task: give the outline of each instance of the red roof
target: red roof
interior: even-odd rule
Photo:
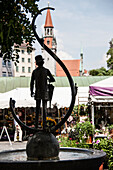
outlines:
[[[45,24],[44,28],[47,27],[52,27],[53,28],[52,20],[51,17],[50,10],[48,8],[47,12]]]
[[[72,77],[73,76],[80,76],[79,72],[80,68],[80,59],[75,59],[77,60],[62,60],[62,61],[65,65],[69,71]],[[58,77],[62,77],[66,76],[65,72],[64,72],[61,67],[57,62],[56,65],[56,76]]]

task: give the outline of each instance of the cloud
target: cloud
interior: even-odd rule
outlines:
[[[44,24],[42,24],[41,27],[41,33],[44,34]]]
[[[57,55],[61,60],[72,60],[74,58],[72,56],[67,53],[63,51],[59,51],[58,50]]]
[[[54,36],[56,37],[57,45],[57,50],[59,51],[64,49],[63,39],[62,41],[63,37],[63,35],[56,29],[54,29]]]
[[[57,56],[62,60],[68,60],[66,59],[72,60],[73,58],[71,55],[64,50],[63,36],[57,29],[54,29],[55,37],[58,37],[56,38],[57,42],[57,46],[58,44],[57,49]]]
[[[107,58],[105,54],[104,54],[101,59],[99,63],[101,63],[99,64],[107,69],[107,61],[106,63],[107,59]]]

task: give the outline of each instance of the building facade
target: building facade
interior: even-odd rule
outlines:
[[[34,48],[32,52],[28,51],[27,52],[27,48],[26,43],[24,43],[20,46],[19,47],[19,51],[20,49],[19,56],[19,63],[17,63],[16,67],[14,64],[14,77],[30,77],[32,72],[35,68],[35,50]],[[16,46],[15,47],[16,49]]]
[[[14,63],[14,62],[10,60],[11,61],[6,61],[6,62],[2,59],[4,58],[0,58],[0,77],[30,77],[32,72],[35,68],[35,50],[34,48],[32,52],[30,52],[28,51],[27,53],[27,48],[26,43],[23,43],[20,47],[19,45],[19,50],[20,50],[19,54],[19,58],[18,62],[19,61],[16,65],[16,67]],[[16,48],[15,44],[14,47],[15,48]]]
[[[44,28],[44,34],[43,38],[44,40],[44,44],[49,48],[55,53],[57,52],[57,45],[56,38],[54,36],[54,30],[53,32],[54,27],[52,23],[51,12],[50,14],[50,9],[47,10],[47,11],[45,23]],[[51,57],[53,56],[50,56],[42,47],[42,55],[44,59],[44,66],[48,68],[55,77],[56,75],[56,61]]]
[[[14,76],[14,72],[13,63],[12,61],[6,61],[6,62],[2,59],[4,58],[0,58],[0,77],[13,77]]]

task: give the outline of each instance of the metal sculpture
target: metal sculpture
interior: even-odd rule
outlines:
[[[39,13],[35,15],[32,21],[32,27],[34,34],[36,38],[40,44],[59,64],[62,68],[66,74],[69,81],[69,83],[71,88],[71,92],[72,98],[71,96],[71,101],[69,109],[66,114],[64,118],[56,125],[50,129],[50,132],[54,132],[55,131],[63,125],[71,114],[74,106],[75,101],[75,97],[77,93],[77,89],[76,84],[75,86],[72,78],[68,70],[64,64],[58,57],[59,56],[55,56],[57,55],[51,51],[52,50],[48,48],[44,43],[43,38],[40,38],[36,32],[35,19],[36,21],[37,16],[41,14],[44,10],[51,9],[49,10],[53,10],[55,9],[51,7],[47,7],[45,8],[44,8],[40,10],[39,9]],[[35,133],[36,132],[41,131],[41,128],[40,130],[36,128],[33,128],[29,127],[22,122],[22,121],[18,119],[14,111],[13,104],[14,101],[11,98],[10,101],[10,107],[13,115],[15,119],[20,125],[20,126],[26,130],[31,131]]]

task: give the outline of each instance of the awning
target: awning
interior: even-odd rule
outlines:
[[[5,93],[1,93],[0,96],[0,109],[9,108],[9,104],[10,98],[14,99],[16,101],[15,106],[16,107],[36,107],[36,101],[30,95],[30,88],[17,88],[15,89]],[[65,107],[69,107],[71,102],[71,88],[69,87],[55,87],[54,89],[52,101],[51,103],[53,107],[54,103],[55,105],[56,103],[58,108]],[[88,99],[88,87],[79,87],[78,89],[78,93],[77,93],[75,105],[78,105],[78,98],[80,99],[79,104],[86,103],[87,103]],[[49,102],[48,105],[49,107]]]
[[[92,100],[92,101],[97,102],[113,102],[113,76],[111,77],[110,77],[106,79],[93,84],[89,86],[89,90]]]

